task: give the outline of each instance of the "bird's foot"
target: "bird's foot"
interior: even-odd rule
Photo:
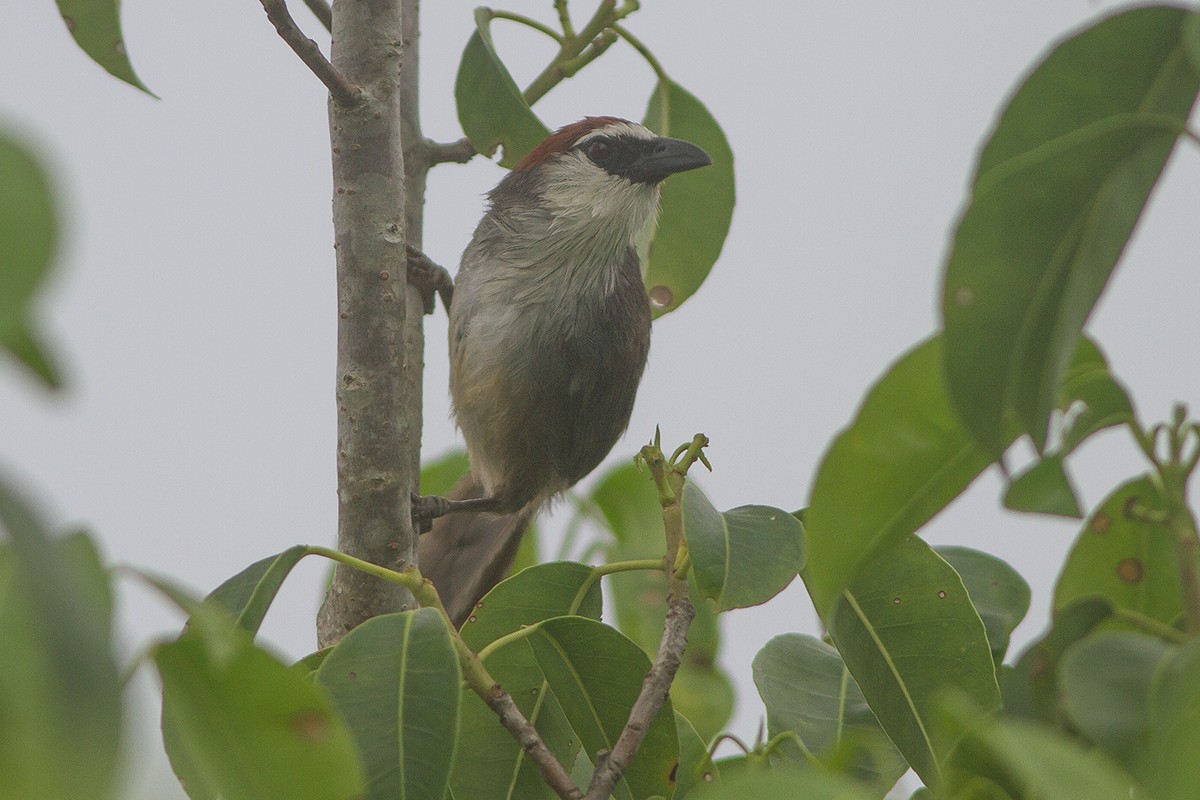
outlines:
[[[412,515],[415,529],[420,533],[427,533],[431,528],[434,520],[450,513],[463,512],[480,512],[495,511],[497,501],[491,497],[480,497],[464,499],[450,499],[439,496],[422,496],[414,493],[411,501]]]
[[[433,261],[419,249],[411,245],[406,245],[407,265],[407,282],[421,290],[425,314],[432,314],[435,306],[434,295],[439,295],[447,311],[449,310],[453,292],[453,281],[448,271]]]

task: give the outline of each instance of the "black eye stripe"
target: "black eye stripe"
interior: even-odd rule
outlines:
[[[646,140],[629,136],[599,136],[582,143],[577,146],[589,160],[609,172],[615,174],[621,174],[626,167],[642,156],[650,143]]]

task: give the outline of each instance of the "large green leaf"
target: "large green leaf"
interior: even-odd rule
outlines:
[[[1123,631],[1103,631],[1073,644],[1066,652],[1058,668],[1060,697],[1067,716],[1073,726],[1136,774],[1138,765],[1145,757],[1150,721],[1149,699],[1151,683],[1158,667],[1172,648],[1160,639],[1141,634]]]
[[[1062,438],[1061,453],[1068,454],[1094,433],[1118,425],[1134,421],[1135,415],[1131,401],[1125,389],[1112,373],[1104,355],[1096,343],[1085,335],[1080,341],[1071,363],[1062,375],[1058,404],[1068,419]]]
[[[1003,499],[1004,506],[1009,509],[1079,519],[1083,516],[1076,494],[1066,470],[1062,454],[1056,453],[1039,459],[1028,469],[1013,480],[1006,488]]]
[[[1029,585],[1010,565],[995,556],[969,548],[956,546],[942,546],[934,548],[935,552],[949,563],[961,577],[973,604],[984,624],[995,662],[1000,664],[1007,650],[1011,634],[1024,618],[1028,610],[1031,596]]]
[[[57,0],[58,7],[68,30],[79,46],[85,53],[112,75],[154,96],[136,75],[127,55],[119,18],[119,0]]]
[[[808,559],[803,577],[819,613],[825,618],[857,570],[879,550],[892,546],[917,530],[962,492],[992,460],[971,439],[951,407],[942,376],[942,342],[935,336],[901,357],[870,390],[851,425],[839,434],[825,455],[817,472],[805,521]]]
[[[1059,44],[1029,76],[1007,104],[979,159],[970,201],[958,225],[946,269],[942,304],[946,341],[945,360],[950,393],[967,429],[991,453],[998,456],[1007,445],[1010,409],[1041,451],[1061,374],[1075,348],[1081,329],[1103,290],[1188,117],[1200,84],[1200,75],[1186,61],[1181,31],[1188,15],[1182,8],[1139,8],[1114,15]]]
[[[491,9],[481,7],[475,10],[476,31],[469,40],[461,59],[455,82],[455,98],[460,125],[476,150],[490,157],[499,146],[504,148],[499,164],[510,169],[518,164],[522,157],[549,135],[549,131],[531,110],[518,87],[496,52],[489,28],[492,17]]]
[[[115,789],[122,714],[118,674],[110,642],[112,602],[108,576],[92,541],[81,534],[53,541],[28,503],[0,479],[0,530],[7,532],[7,541],[0,541],[0,764],[0,797],[66,800],[83,797],[100,799],[112,797]]]
[[[420,474],[420,490],[423,495],[445,496],[463,476],[469,472],[470,465],[468,455],[464,450],[456,449],[447,452],[435,459],[422,463]]]
[[[1125,800],[1142,795],[1135,791],[1133,781],[1097,750],[1086,750],[1077,742],[1066,738],[1037,723],[991,717],[981,714],[960,698],[945,698],[938,715],[938,723],[947,735],[961,740],[945,770],[947,798],[1011,798],[1015,800]],[[982,786],[988,786],[992,793],[980,793]]]
[[[306,548],[302,545],[296,545],[278,554],[259,560],[224,582],[207,596],[205,600],[224,608],[234,618],[239,626],[252,634],[257,633],[267,611],[292,568],[304,557]]]
[[[704,596],[715,601],[718,612],[765,603],[786,587],[804,566],[804,529],[797,517],[780,509],[764,506],[745,506],[719,513],[695,483],[684,485],[681,502],[684,531],[698,588]]]
[[[1200,642],[1193,640],[1179,648],[1163,662],[1151,686],[1148,715],[1150,722],[1150,738],[1149,755],[1142,769],[1145,783],[1155,798],[1181,798],[1193,795],[1200,784],[1200,760],[1196,756],[1196,748],[1200,738]]]
[[[679,761],[675,776],[675,789],[672,800],[683,800],[694,787],[719,779],[719,771],[713,761],[705,740],[701,738],[688,719],[676,711],[675,720],[679,746]]]
[[[910,536],[897,545],[879,552],[856,576],[825,619],[830,634],[876,717],[907,761],[928,786],[940,784],[942,766],[954,743],[931,724],[935,696],[951,687],[960,691],[979,707],[990,710],[1001,706],[991,651],[983,623],[971,603],[964,584],[952,567],[916,536]]]
[[[326,695],[303,676],[253,644],[247,633],[230,625],[215,642],[210,640],[204,628],[193,626],[178,640],[158,646],[153,653],[163,685],[163,714],[171,723],[168,753],[202,774],[203,787],[184,784],[190,794],[197,787],[206,798],[219,793],[224,800],[344,800],[363,797],[364,785],[361,765],[349,732]],[[195,779],[193,772],[181,777]]]
[[[316,681],[327,689],[348,725],[365,763],[370,800],[441,800],[445,795],[458,728],[461,672],[449,631],[440,615],[431,608],[373,617],[346,634],[316,672]]]
[[[721,779],[697,788],[689,797],[701,800],[800,800],[875,800],[875,795],[870,789],[837,774],[815,770],[776,769],[768,771],[746,770],[736,774],[731,770],[723,771]]]
[[[768,735],[773,738],[786,731],[795,732],[809,753],[819,758],[827,758],[846,741],[855,746],[855,758],[847,767],[852,774],[886,792],[909,767],[887,737],[836,649],[813,637],[794,633],[776,636],[754,657],[753,678],[767,712]],[[783,752],[800,764],[808,763],[803,753],[792,742],[784,742]]]
[[[1182,613],[1178,583],[1174,540],[1166,526],[1138,517],[1137,509],[1162,512],[1167,506],[1155,479],[1147,475],[1125,483],[1106,498],[1087,520],[1067,557],[1054,590],[1054,609],[1060,609],[1081,597],[1096,596],[1107,598],[1115,607],[1129,609],[1169,625]]]
[[[1105,599],[1098,597],[1082,597],[1070,604],[1055,610],[1050,629],[1022,653],[1014,667],[1003,673],[1003,703],[1006,714],[1040,720],[1056,724],[1063,720],[1060,704],[1061,695],[1058,683],[1058,665],[1068,648],[1090,634],[1100,625],[1111,619],[1114,607]]]
[[[611,750],[625,726],[651,664],[642,649],[614,629],[597,621],[580,617],[561,617],[540,623],[527,639],[551,690],[557,698],[569,722],[583,744],[585,753],[592,758],[601,750]],[[672,708],[669,699],[647,730],[641,746],[612,794],[620,800],[639,800],[657,795],[668,797],[672,790],[672,775],[680,758]]]
[[[655,316],[675,310],[699,288],[719,256],[729,229],[735,202],[735,183],[732,150],[716,120],[696,97],[671,80],[661,79],[651,97],[643,124],[661,135],[690,141],[705,150],[712,159],[712,165],[670,177],[661,187],[661,212],[643,263],[646,283]]]
[[[44,280],[53,260],[58,240],[58,210],[49,176],[26,146],[5,131],[0,130],[0,206],[0,345],[28,367],[49,386],[56,387],[62,383],[57,369],[33,329],[31,302],[35,293]]]
[[[719,666],[720,634],[711,604],[703,602],[692,578],[689,582],[691,597],[696,609],[681,667],[671,688],[671,697],[675,710],[688,718],[706,742],[720,732],[731,717],[734,703],[732,683],[726,671]],[[662,509],[653,484],[631,462],[612,469],[602,477],[590,496],[590,505],[599,510],[614,540],[604,551],[607,561],[660,558],[665,548]],[[665,584],[662,573],[644,570],[614,574],[607,578],[611,587],[607,594],[613,605],[618,629],[650,654],[657,652],[666,613]]]
[[[574,562],[552,562],[527,568],[497,585],[480,601],[476,610],[462,626],[462,635],[467,644],[476,652],[500,637],[550,618],[574,614],[599,619],[601,614],[601,589],[599,581],[594,579],[594,570],[587,565]]]

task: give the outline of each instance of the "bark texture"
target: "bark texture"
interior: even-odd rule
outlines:
[[[414,559],[415,545],[410,513],[410,494],[414,487],[420,434],[420,355],[407,362],[409,344],[421,345],[421,338],[407,333],[412,319],[420,325],[420,312],[413,313],[406,278],[406,245],[411,217],[407,212],[403,117],[408,66],[415,63],[415,46],[403,70],[404,34],[401,0],[337,0],[333,7],[331,61],[335,69],[362,92],[352,104],[331,97],[329,112],[333,171],[333,213],[337,259],[338,327],[337,371],[339,550],[392,569],[402,569]],[[319,645],[330,646],[356,625],[375,615],[416,607],[407,590],[339,565],[317,621]],[[415,3],[411,3],[413,30],[416,22]]]

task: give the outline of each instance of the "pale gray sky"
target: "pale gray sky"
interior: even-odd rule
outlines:
[[[0,0],[7,35],[0,73],[0,120],[31,138],[51,164],[63,196],[67,230],[57,275],[42,301],[46,329],[67,367],[68,391],[49,398],[6,361],[0,361],[0,463],[29,483],[54,522],[84,522],[95,530],[111,560],[148,566],[204,592],[254,560],[296,543],[332,543],[335,529],[333,368],[335,319],[329,165],[324,90],[275,34],[255,0],[179,3],[124,1],[127,50],[158,102],[109,77],[74,47],[50,0]],[[720,508],[749,503],[802,507],[821,453],[886,365],[935,328],[939,270],[979,144],[1007,92],[1050,42],[1115,5],[1095,2],[753,3],[647,0],[628,25],[655,51],[671,76],[703,100],[723,126],[736,156],[738,204],[723,256],[699,295],[655,326],[651,359],[628,433],[609,460],[628,459],[659,423],[669,443],[707,432],[715,473],[702,483]],[[1195,308],[1200,292],[1200,153],[1192,146],[1177,154],[1091,326],[1147,420],[1163,419],[1177,398],[1200,407]],[[931,541],[981,547],[1010,561],[1033,585],[1033,609],[1014,640],[1019,647],[1045,625],[1052,581],[1077,524],[1016,515],[999,509],[999,479],[990,473],[924,532]],[[749,676],[752,655],[777,632],[815,630],[815,615],[798,581],[766,606],[727,615],[723,661],[736,680],[740,704],[730,729],[751,740],[763,713]],[[592,113],[642,118],[654,75],[620,42],[599,62],[536,107],[551,128]],[[472,28],[472,2],[425,3],[422,74],[424,128],[435,139],[458,138],[451,88],[458,58]],[[482,210],[481,195],[503,175],[499,168],[479,158],[468,166],[441,166],[430,177],[425,245],[432,257],[453,268]],[[263,635],[286,655],[299,656],[314,648],[313,620],[325,565],[303,563],[268,617]],[[1072,462],[1086,506],[1144,467],[1123,432],[1088,443]],[[444,313],[428,320],[426,453],[435,456],[459,442],[447,416]],[[137,587],[122,586],[122,637],[131,647],[178,624],[177,614]],[[497,44],[522,84],[552,55],[539,35],[496,22]],[[513,2],[511,9],[552,19],[551,2]],[[320,27],[295,0],[296,19],[316,38]],[[153,748],[152,732],[143,731],[137,747]]]

